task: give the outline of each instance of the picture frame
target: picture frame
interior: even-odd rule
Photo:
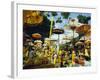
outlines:
[[[12,50],[11,59],[12,57],[11,62],[11,75],[13,78],[22,77],[35,77],[52,76],[63,75],[72,74],[89,73],[95,73],[97,68],[96,63],[97,59],[96,61],[95,45],[95,38],[94,34],[95,35],[96,19],[96,8],[92,8],[92,7],[90,8],[86,7],[82,6],[84,7],[71,6],[61,5],[63,6],[59,5],[47,5],[37,4],[21,2],[12,2],[11,6],[12,10],[12,23],[11,21],[12,25],[11,24],[12,28]],[[24,11],[27,10],[32,11],[36,10],[34,11],[52,12],[52,11],[55,12],[64,12],[77,13],[88,14],[86,13],[90,14],[91,19],[90,24],[92,26],[91,29],[91,52],[90,50],[91,54],[91,66],[72,67],[53,68],[49,68],[49,69],[45,67],[45,68],[34,69],[32,68],[27,69],[23,69],[23,29],[24,31],[23,26],[24,20],[23,16],[24,17],[23,13],[24,15],[23,9]]]

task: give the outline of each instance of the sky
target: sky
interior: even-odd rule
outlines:
[[[57,12],[58,15],[52,18],[54,18],[54,22],[55,21],[59,18],[57,17],[61,17],[62,23],[55,23],[55,27],[59,28],[63,28],[67,23],[68,25],[68,19],[63,19],[63,18],[60,13],[62,12]],[[73,18],[77,18],[78,15],[88,16],[92,16],[91,15],[90,13],[84,13],[74,12],[70,12],[70,13],[69,17],[73,19]],[[89,25],[90,23],[92,21],[89,21]],[[48,17],[49,20],[51,17]]]
[[[57,17],[61,17],[62,23],[55,23],[55,25],[53,25],[57,28],[64,28],[65,25],[68,25],[68,19],[63,19],[63,18],[60,13],[62,12],[57,12],[58,15],[52,18],[54,18],[54,22],[55,21],[59,18]],[[69,17],[73,19],[76,18],[77,18],[78,15],[88,16],[92,16],[91,15],[90,13],[83,13],[75,12],[71,12],[69,16]],[[71,30],[64,30],[64,34],[60,35],[60,40],[64,39],[62,38],[65,37],[66,34],[68,37],[72,37],[73,35],[73,31]],[[58,37],[58,35],[54,34],[51,36],[53,39],[57,39]],[[74,35],[74,37],[77,37],[78,35],[79,34],[75,32]],[[47,18],[50,19],[51,19],[51,15],[50,17]],[[92,21],[89,21],[89,25],[91,22]]]

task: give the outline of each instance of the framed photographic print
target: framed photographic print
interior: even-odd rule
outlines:
[[[12,72],[11,76],[15,78],[18,77],[35,77],[44,76],[61,75],[65,75],[75,73],[73,74],[80,73],[87,73],[96,72],[96,62],[95,43],[95,39],[93,38],[95,33],[96,21],[96,10],[95,8],[81,7],[54,5],[44,5],[40,4],[24,3],[12,2]]]

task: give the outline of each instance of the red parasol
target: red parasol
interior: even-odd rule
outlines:
[[[32,38],[36,39],[40,39],[42,36],[42,35],[38,33],[34,33],[33,35],[32,33]]]

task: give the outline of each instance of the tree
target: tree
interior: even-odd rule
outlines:
[[[68,18],[70,14],[69,12],[61,12],[61,16],[62,15],[64,19],[68,19]]]
[[[57,12],[51,12],[52,16],[57,16]]]
[[[88,16],[78,15],[77,17],[80,23],[88,24],[88,21],[92,18],[90,16],[86,17]]]
[[[62,23],[61,17],[59,17],[56,21],[56,23]]]

